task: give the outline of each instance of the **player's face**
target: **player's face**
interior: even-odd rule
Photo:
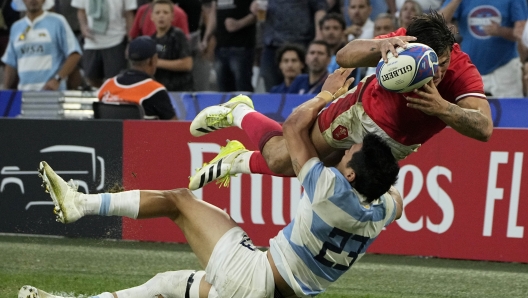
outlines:
[[[287,51],[283,53],[279,66],[280,69],[284,77],[292,79],[301,74],[302,70],[304,66],[300,58],[295,51]]]
[[[374,24],[374,36],[384,35],[394,31],[395,30],[395,26],[393,21],[389,18],[380,18],[382,19],[377,19]]]
[[[439,57],[439,61],[438,70],[433,79],[435,86],[438,86],[444,77],[447,70],[449,66],[450,62],[451,55],[451,51],[447,50],[446,49],[446,53],[445,53]]]
[[[321,32],[323,40],[327,42],[330,46],[335,46],[341,43],[343,39],[343,33],[344,31],[342,27],[338,21],[333,19],[328,19],[330,20],[325,21],[321,29]]]
[[[348,9],[348,13],[351,20],[352,20],[354,24],[359,26],[363,26],[367,20],[372,10],[372,6],[367,5],[367,0],[351,0]]]
[[[169,4],[162,3],[154,5],[152,12],[151,18],[157,29],[165,29],[170,27],[172,22],[173,14],[172,10],[170,9],[172,8]]]
[[[337,166],[337,168],[342,174],[346,176],[351,170],[351,168],[347,167],[347,165],[350,161],[352,158],[353,154],[361,150],[363,144],[361,143],[358,144],[355,144],[350,147],[350,149],[346,150],[341,160]]]
[[[308,67],[310,72],[318,73],[322,72],[327,68],[330,61],[330,57],[325,46],[318,44],[312,44],[309,48],[306,57],[306,63]]]

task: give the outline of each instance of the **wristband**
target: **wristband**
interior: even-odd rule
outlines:
[[[334,97],[332,93],[328,91],[324,90],[317,94],[319,95],[315,96],[323,99],[328,103],[334,100]]]
[[[54,77],[54,79],[58,81],[60,83],[62,79],[60,75],[58,74],[57,73]]]

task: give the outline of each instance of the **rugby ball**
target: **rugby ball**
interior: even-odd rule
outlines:
[[[381,59],[378,64],[376,70],[376,77],[379,84],[385,89],[393,92],[404,93],[420,88],[431,80],[438,69],[438,56],[429,46],[419,43],[409,43],[406,48],[396,47],[398,57],[394,57],[391,51],[387,54],[388,62],[386,63]]]

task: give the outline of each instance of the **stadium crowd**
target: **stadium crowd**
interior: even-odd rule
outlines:
[[[290,0],[153,0],[125,0],[115,1],[93,0],[3,0],[1,4],[0,33],[0,49],[3,53],[2,59],[3,89],[36,90],[98,90],[106,80],[121,74],[128,68],[127,45],[140,35],[149,35],[157,44],[156,72],[153,78],[165,86],[168,91],[270,92],[281,93],[318,93],[327,76],[340,66],[336,62],[336,53],[349,42],[356,39],[371,39],[408,25],[412,17],[431,10],[439,10],[452,25],[463,51],[467,52],[483,77],[486,93],[498,97],[522,97],[527,95],[528,69],[528,32],[525,28],[528,11],[526,0]],[[374,73],[373,68],[359,68],[354,71],[355,84],[365,76]]]

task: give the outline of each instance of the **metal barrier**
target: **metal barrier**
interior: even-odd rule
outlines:
[[[49,91],[43,91],[39,92],[22,92],[22,101],[20,118],[43,119],[86,119],[93,118],[93,114],[92,103],[99,100],[98,99],[95,92],[75,91],[65,91],[61,92]]]

